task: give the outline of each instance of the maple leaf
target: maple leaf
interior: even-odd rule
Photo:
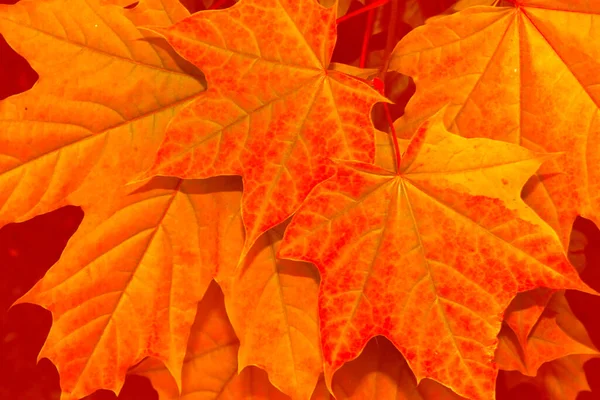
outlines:
[[[390,394],[394,393],[396,399],[417,400],[429,399],[448,400],[464,399],[433,380],[424,379],[418,386],[415,377],[406,361],[390,341],[382,337],[378,337],[370,340],[358,358],[346,364],[335,374],[332,385],[337,400],[352,399],[385,399],[390,398]]]
[[[165,24],[187,15],[187,11],[175,0],[147,0],[131,11],[110,5],[101,5],[95,0],[54,0],[32,1],[24,0],[15,5],[0,5],[0,31],[12,48],[25,57],[41,78],[30,91],[2,100],[0,107],[0,224],[24,220],[68,204],[87,205],[101,202],[151,163],[168,122],[176,110],[191,97],[204,89],[201,72],[169,49],[163,39],[153,34],[139,32],[134,22]]]
[[[413,137],[402,158],[398,174],[364,163],[339,161],[336,175],[316,187],[295,215],[287,229],[279,253],[279,257],[315,263],[321,274],[319,313],[326,384],[331,387],[332,374],[344,363],[356,357],[369,339],[378,334],[390,339],[406,358],[418,381],[429,377],[451,388],[458,394],[471,398],[492,398],[497,369],[491,361],[503,312],[517,292],[539,287],[570,288],[591,292],[568,261],[554,231],[520,200],[519,194],[523,184],[549,156],[537,154],[512,144],[484,139],[466,139],[447,133],[439,116],[422,125]]]
[[[510,371],[505,373],[505,379],[509,388],[515,387],[520,384],[525,383],[532,384],[544,393],[548,399],[577,400],[579,392],[591,390],[587,381],[583,367],[586,362],[595,356],[592,355],[581,354],[568,356],[546,363],[540,367],[535,377],[526,376],[516,371]]]
[[[553,295],[557,291],[545,288],[539,288],[525,292],[520,293],[513,299],[507,308],[504,315],[504,321],[514,333],[518,341],[522,346],[526,346],[527,341],[531,331],[541,316]]]
[[[244,184],[242,215],[246,231],[245,255],[260,235],[288,218],[317,183],[332,175],[334,169],[328,158],[335,157],[371,162],[374,156],[373,127],[368,115],[374,103],[386,100],[367,84],[328,68],[336,36],[335,9],[325,9],[315,1],[275,0],[242,0],[229,9],[197,13],[167,28],[152,28],[165,37],[177,52],[200,68],[206,75],[209,89],[197,97],[174,117],[170,124],[153,166],[141,178],[164,174],[184,178],[204,178],[216,175],[242,175]]]
[[[410,399],[458,399],[449,387],[470,398],[491,398],[497,367],[491,360],[494,349],[502,367],[538,372],[538,384],[564,365],[580,367],[571,393],[584,386],[580,359],[564,357],[538,367],[543,361],[569,353],[596,350],[569,338],[569,320],[575,318],[558,302],[543,311],[551,291],[568,287],[592,292],[575,275],[550,225],[559,230],[564,244],[568,219],[574,209],[598,212],[597,171],[587,167],[600,159],[588,147],[585,161],[568,166],[582,151],[583,134],[544,149],[568,151],[562,160],[536,152],[545,146],[502,136],[498,122],[482,135],[530,147],[449,137],[439,121],[429,122],[402,144],[404,157],[396,174],[392,137],[374,129],[369,115],[375,102],[386,100],[364,83],[374,72],[329,62],[335,39],[335,8],[344,13],[351,1],[321,1],[334,6],[327,10],[312,0],[243,0],[226,11],[210,11],[192,16],[175,0],[74,0],[24,0],[18,6],[0,7],[0,30],[40,73],[40,82],[30,91],[0,102],[0,223],[27,218],[67,204],[81,205],[87,216],[59,262],[20,302],[35,302],[53,311],[54,325],[39,357],[49,357],[60,370],[63,400],[78,398],[102,387],[119,392],[128,367],[150,356],[134,370],[151,378],[162,399],[202,396],[237,399],[308,399],[322,368],[318,322],[325,353],[325,372],[311,399],[349,398],[389,397],[391,392]],[[559,36],[557,20],[540,18],[563,9],[599,14],[600,8],[586,2],[522,1],[506,14],[527,38],[534,27],[554,41]],[[525,199],[541,214],[541,219],[519,199],[519,190],[544,160],[542,171],[588,173],[581,178],[542,176],[550,184],[578,184],[587,178],[591,184],[561,203],[555,216],[550,202],[561,187],[546,198],[533,178],[525,186]],[[594,80],[583,68],[595,64],[597,49],[585,54],[557,40],[570,56],[565,63],[594,102]],[[556,105],[543,60],[535,60],[531,81],[541,82],[541,95],[529,87],[518,98]],[[398,125],[405,133],[432,113],[443,97],[434,91],[421,110],[412,109]],[[316,264],[325,278],[318,296],[318,278],[306,263],[275,259],[285,220],[299,208],[280,254]],[[525,350],[523,359],[510,359],[506,350],[520,345],[506,328],[495,341],[504,311],[512,298],[504,317]],[[592,114],[577,93],[575,101],[558,104],[570,113],[584,109],[584,118]],[[216,175],[242,175],[244,182],[243,206],[240,181],[231,179],[181,180]],[[197,8],[223,7],[235,1],[198,0]],[[547,128],[549,110],[525,132]],[[143,170],[150,182],[123,187]],[[374,30],[385,30],[385,12],[378,10]],[[406,93],[406,75],[388,93]],[[451,11],[489,0],[461,0]],[[576,129],[584,125],[570,118],[559,126]],[[497,37],[499,51],[488,58],[511,53]],[[544,140],[563,139],[556,127]],[[587,140],[599,137],[593,119]],[[542,49],[545,39],[536,38],[531,49]],[[204,76],[197,67],[207,72],[209,89],[204,94]],[[556,341],[555,348],[539,341],[540,337]],[[407,1],[425,10],[431,3]],[[492,100],[508,98],[490,90]],[[581,34],[576,34],[575,47],[584,43]],[[519,60],[531,61],[525,50]]]
[[[63,399],[71,398],[78,399],[102,388],[120,392],[127,369],[147,356],[153,356],[164,362],[178,384],[190,329],[198,303],[216,272],[214,264],[204,264],[200,244],[203,237],[214,232],[211,225],[215,215],[227,220],[225,203],[238,204],[242,195],[239,181],[222,178],[200,181],[185,181],[175,178],[157,178],[142,186],[121,188],[121,195],[110,201],[85,210],[85,219],[69,242],[60,259],[34,287],[15,303],[37,303],[52,312],[53,322],[51,330],[38,358],[48,357],[59,371]]]
[[[244,229],[238,204],[233,201],[222,201],[212,207],[213,212],[203,217],[209,220],[201,249],[203,253],[203,265],[212,265],[215,269],[215,278],[223,289],[228,312],[235,331],[240,339],[238,365],[240,371],[251,365],[258,365],[267,372],[270,380],[278,389],[294,398],[309,398],[322,369],[322,364],[316,314],[317,304],[318,275],[309,264],[274,259],[283,233],[284,225],[271,229],[257,240],[241,268],[237,271],[238,261],[244,242]],[[265,332],[269,332],[270,341],[263,341]]]
[[[512,330],[517,339],[517,343],[523,348],[527,348],[528,339],[532,330],[537,323],[556,291],[545,288],[539,288],[518,294],[512,301],[507,308],[504,315],[504,321],[508,327]],[[580,275],[585,267],[586,261],[585,253],[582,252],[587,244],[587,238],[585,234],[577,229],[577,225],[574,225],[570,237],[568,253],[568,258],[571,264],[576,268]],[[559,309],[570,315],[568,306]]]
[[[418,386],[414,375],[405,360],[391,342],[382,336],[371,339],[357,358],[345,364],[334,376],[332,386],[335,397],[328,391],[324,378],[320,379],[310,400],[388,399],[393,398],[397,400],[422,400],[426,399],[447,400],[459,400],[464,398],[457,395],[444,386],[430,379],[423,379]]]
[[[230,272],[228,277],[223,278],[227,273],[222,269],[218,280],[223,290],[228,314],[240,343],[238,362],[240,371],[250,365],[256,365],[265,370],[274,386],[294,399],[309,399],[323,370],[317,319],[317,299],[319,280],[318,274],[312,265],[285,260],[279,260],[275,258],[283,234],[284,226],[279,226],[268,231],[258,239],[249,253],[244,265],[236,274]],[[267,334],[270,340],[264,339]]]
[[[501,370],[516,370],[527,376],[535,376],[539,368],[543,363],[574,354],[583,354],[596,355],[600,354],[593,345],[584,326],[573,314],[564,295],[564,291],[559,291],[553,295],[547,306],[534,327],[528,335],[525,343],[519,343],[514,334],[506,325],[498,336],[500,340],[495,359]]]
[[[600,135],[597,115],[600,102],[597,89],[600,47],[600,31],[594,27],[600,19],[600,7],[597,2],[556,0],[518,0],[511,8],[472,7],[447,17],[439,17],[412,31],[397,44],[390,63],[390,69],[412,76],[418,89],[407,107],[405,116],[397,121],[396,129],[404,137],[409,137],[419,123],[449,103],[443,119],[451,131],[467,137],[484,137],[516,143],[536,151],[565,152],[563,157],[544,164],[538,172],[527,184],[523,194],[526,202],[558,232],[566,249],[572,222],[578,214],[600,224],[600,155],[596,148]]]
[[[247,367],[238,375],[237,357],[239,342],[228,319],[224,304],[223,294],[214,281],[197,307],[196,318],[192,328],[183,367],[181,398],[208,398],[216,400],[241,400],[245,399],[284,400],[290,399],[270,384],[264,371],[254,367]],[[129,373],[148,377],[159,394],[160,400],[180,400],[180,393],[170,373],[161,363],[154,359],[146,359]]]

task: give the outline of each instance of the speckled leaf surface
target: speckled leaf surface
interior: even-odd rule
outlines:
[[[593,289],[598,289],[593,221],[600,221],[600,160],[598,112],[600,5],[585,0],[0,0],[0,25],[0,279],[5,304],[31,302],[47,309],[21,304],[0,317],[0,398],[44,398],[35,383],[20,393],[14,375],[34,381],[40,369],[53,370],[53,400],[99,399],[117,393],[121,400],[132,400],[131,381],[157,388],[159,400],[333,400],[495,400],[520,392],[509,387],[521,378],[543,395],[569,399],[588,386],[580,366],[586,359],[597,356]],[[46,235],[21,247],[13,237],[47,217],[24,221],[52,210],[57,217],[75,211],[80,225],[57,223],[72,229],[55,252],[55,265],[28,262],[50,241]],[[25,308],[47,314],[47,329],[5,329],[4,321],[15,315],[36,327]],[[21,360],[16,354],[23,337],[37,334],[39,346]],[[29,283],[5,283],[5,275],[26,274]],[[150,400],[153,393],[140,392],[138,397]],[[573,381],[560,391],[560,379]]]
[[[329,158],[343,158],[372,163],[374,156],[374,129],[368,115],[374,103],[385,99],[368,85],[344,74],[328,69],[336,37],[335,8],[326,9],[315,1],[269,0],[241,0],[229,9],[197,13],[168,28],[153,29],[165,37],[176,51],[203,71],[207,77],[208,89],[176,115],[170,124],[154,164],[143,176],[165,175],[186,178],[202,178],[218,175],[242,175],[244,184],[242,215],[246,229],[244,255],[263,232],[287,219],[298,207],[313,187],[334,172]]]
[[[182,59],[159,38],[152,39],[136,28],[134,20],[157,24],[167,24],[188,14],[175,0],[161,2],[149,1],[144,7],[152,13],[124,9],[111,5],[102,5],[96,0],[53,0],[31,1],[24,0],[15,5],[0,5],[0,32],[11,46],[28,61],[40,77],[33,89],[0,101],[0,225],[14,221],[21,221],[68,204],[81,205],[97,203],[137,174],[151,163],[169,121],[176,109],[205,88],[201,74],[196,68]]]
[[[335,375],[332,386],[337,399],[342,400],[376,399],[403,400],[459,400],[463,399],[444,386],[432,380],[425,379],[418,385],[410,368],[402,356],[392,343],[382,337],[377,337],[370,340],[359,357],[343,366]]]
[[[162,360],[177,382],[181,382],[181,367],[197,305],[216,272],[215,264],[203,263],[201,245],[214,213],[219,215],[218,207],[225,203],[239,204],[241,193],[240,181],[222,177],[203,181],[172,178],[156,178],[137,187],[124,187],[113,201],[85,209],[85,219],[67,246],[61,258],[35,286],[17,301],[38,304],[52,311],[53,325],[38,358],[47,357],[55,364],[60,374],[63,399],[78,399],[102,388],[120,392],[127,369],[149,355]]]
[[[600,154],[597,150],[600,139],[598,76],[600,53],[600,7],[597,2],[584,1],[522,0],[513,7],[472,7],[447,17],[437,18],[407,35],[396,47],[389,68],[413,77],[418,90],[407,107],[405,116],[396,122],[397,130],[408,138],[420,122],[446,105],[444,120],[449,130],[466,137],[484,137],[516,143],[535,151],[564,152],[562,157],[546,163],[528,183],[524,193],[526,202],[559,232],[563,245],[567,248],[570,229],[577,214],[600,223]]]
[[[418,380],[429,377],[449,387],[457,394],[472,398],[491,398],[497,370],[492,361],[503,312],[517,292],[540,287],[566,287],[590,291],[569,263],[555,232],[520,199],[519,194],[524,183],[548,157],[511,144],[485,139],[466,139],[447,133],[439,117],[423,124],[415,134],[403,156],[399,174],[364,163],[339,161],[336,175],[315,188],[287,228],[279,257],[314,262],[321,274],[319,312],[326,381],[330,386],[333,373],[344,363],[358,356],[368,340],[377,334],[388,337],[403,354]]]

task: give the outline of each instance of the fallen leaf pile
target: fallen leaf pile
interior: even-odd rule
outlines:
[[[581,0],[139,0],[24,0],[0,5],[0,35],[38,78],[30,88],[14,89],[0,99],[0,226],[11,227],[68,206],[79,206],[84,215],[78,227],[75,222],[51,268],[14,293],[6,306],[33,303],[51,312],[51,326],[37,359],[48,359],[58,371],[60,400],[92,399],[104,390],[125,396],[125,379],[147,379],[158,399],[425,400],[507,398],[524,384],[544,398],[573,400],[590,389],[583,364],[599,356],[596,333],[571,303],[574,295],[597,301],[599,282],[588,279],[600,266],[592,251],[593,235],[573,227],[581,220],[600,227],[600,3]],[[15,396],[0,382],[0,397]],[[15,247],[9,247],[11,260],[21,256]],[[3,352],[15,338],[6,336]]]

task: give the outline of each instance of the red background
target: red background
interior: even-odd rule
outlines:
[[[51,317],[49,312],[35,305],[25,304],[8,309],[13,302],[33,286],[59,257],[69,238],[76,230],[83,217],[83,212],[79,207],[69,206],[19,224],[10,224],[0,229],[0,400],[59,400],[60,393],[58,373],[52,363],[45,359],[36,364],[36,358],[51,326]],[[23,58],[16,54],[0,35],[0,100],[31,88],[37,79],[37,75]],[[334,54],[334,61],[345,62],[358,59],[366,20],[364,14],[339,26],[339,40],[344,46],[338,46]],[[596,346],[600,348],[600,321],[597,311],[600,307],[600,298],[577,292],[570,292],[567,297],[576,315],[586,326]],[[600,231],[590,222],[579,218],[577,228],[587,234],[589,243],[586,249],[587,267],[583,274],[583,279],[596,290],[600,291]],[[124,400],[152,400],[159,398],[147,379],[135,376],[127,377],[124,388],[118,398]],[[503,377],[501,372],[498,383],[498,399],[544,399],[544,395],[531,385],[522,385],[510,391],[505,390]],[[592,392],[581,392],[578,400],[590,400],[600,397],[600,359],[593,359],[584,366]],[[117,398],[111,391],[98,391],[85,399],[92,400],[108,400]],[[203,8],[198,0],[182,0],[192,12]],[[381,48],[385,45],[375,36],[369,44],[374,48]],[[408,27],[400,26],[399,35],[406,33]],[[11,4],[14,0],[0,0],[0,3]],[[351,10],[359,6],[355,1]]]

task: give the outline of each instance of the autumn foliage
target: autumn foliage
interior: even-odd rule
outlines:
[[[157,399],[428,400],[532,398],[564,400],[595,398],[600,390],[589,383],[599,376],[600,234],[600,2],[580,0],[144,0],[22,0],[0,6],[0,180],[0,262],[2,301],[0,399]]]

